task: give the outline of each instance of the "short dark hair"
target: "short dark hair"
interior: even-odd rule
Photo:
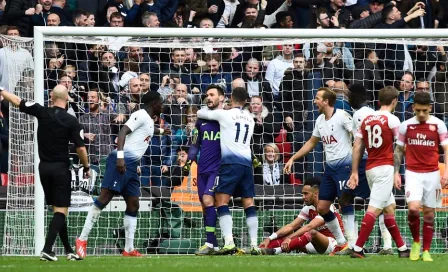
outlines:
[[[392,101],[398,97],[399,93],[399,92],[395,87],[391,86],[386,86],[379,91],[379,102],[381,106],[386,106],[391,105]]]
[[[152,104],[152,103],[157,101],[162,100],[162,99],[161,95],[157,92],[150,92],[152,91],[145,93],[142,97],[141,102],[144,104]]]
[[[73,12],[72,21],[75,22],[75,20],[81,17],[81,16],[85,16],[88,17],[88,13],[85,11],[81,9],[77,9]]]
[[[306,181],[305,179],[304,186],[308,186],[307,185],[313,188],[315,188],[319,189],[321,181],[321,178],[316,176],[317,177],[312,177],[307,179]]]
[[[6,35],[9,31],[13,30],[17,30],[19,33],[20,35],[20,30],[17,26],[13,25],[9,26],[7,26],[6,31]]]
[[[219,95],[225,95],[225,93],[223,89],[220,85],[210,84],[212,85],[210,85],[207,87],[206,92],[211,89],[217,89]]]
[[[189,148],[191,147],[188,146],[180,146],[176,149],[176,153],[178,153],[182,151],[185,151],[187,153],[189,152]]]
[[[429,93],[427,92],[417,92],[419,93],[415,93],[414,98],[414,104],[425,105],[431,105],[431,98]]]
[[[393,10],[393,8],[396,6],[392,5],[388,5],[384,7],[382,11],[382,18],[383,22],[386,22],[388,18],[388,17]]]
[[[329,88],[327,87],[322,87],[318,89],[318,93],[319,91],[323,91],[324,92],[323,97],[322,95],[323,100],[328,100],[328,105],[332,107],[334,106],[336,99],[336,93]]]
[[[292,17],[290,13],[286,11],[282,11],[278,12],[275,16],[277,22],[280,23],[284,22],[289,15],[292,19]]]
[[[234,89],[233,88],[232,95],[232,100],[236,102],[237,103],[246,103],[248,97],[248,93],[246,89],[242,87],[238,87]]]
[[[348,97],[349,103],[354,109],[358,109],[362,106],[361,105],[365,103],[367,99],[367,91],[365,87],[361,84],[357,83],[352,85],[349,88],[349,92]]]
[[[113,12],[110,16],[110,20],[111,22],[112,18],[121,18],[124,22],[124,16],[119,12]]]

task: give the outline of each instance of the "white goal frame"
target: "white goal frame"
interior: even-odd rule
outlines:
[[[226,38],[242,38],[301,39],[405,39],[441,39],[448,45],[448,29],[408,29],[404,30],[388,29],[283,29],[280,31],[276,29],[230,29],[226,28],[216,29],[180,28],[121,28],[99,27],[90,28],[88,27],[34,27],[34,95],[36,103],[44,104],[44,36],[99,36],[150,37],[163,38],[180,37],[189,38],[198,37],[211,38],[215,37]],[[34,160],[35,214],[34,238],[35,244],[35,255],[38,256],[44,245],[45,239],[45,217],[44,194],[40,181],[38,168],[39,160],[37,142],[37,120],[35,120]]]

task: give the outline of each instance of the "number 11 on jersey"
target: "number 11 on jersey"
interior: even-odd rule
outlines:
[[[235,142],[239,142],[240,133],[240,129],[241,125],[238,121],[236,124],[235,122],[235,125],[237,128],[235,139]],[[243,144],[245,144],[247,139],[248,134],[249,126],[250,125],[246,124],[243,126],[246,128],[243,140]]]

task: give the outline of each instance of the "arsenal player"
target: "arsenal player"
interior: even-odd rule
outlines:
[[[374,227],[377,218],[383,211],[384,215],[384,222],[398,248],[400,258],[405,257],[409,257],[409,251],[404,243],[395,220],[395,200],[392,192],[394,180],[393,151],[393,142],[397,138],[400,122],[398,118],[392,114],[396,107],[399,91],[390,85],[380,90],[379,94],[380,110],[376,111],[364,119],[356,135],[355,143],[353,148],[352,171],[348,186],[354,189],[358,184],[358,172],[360,160],[367,148],[368,156],[366,170],[366,174],[369,185],[371,189],[369,205],[366,213],[363,219],[360,232],[353,251],[351,255],[352,258],[365,258],[363,247]]]
[[[319,196],[320,178],[314,177],[306,180],[302,189],[302,193],[305,204],[297,218],[290,223],[284,226],[263,241],[259,246],[263,255],[275,255],[296,250],[310,254],[330,254],[337,245],[337,243],[332,233],[327,227],[323,218],[318,213],[316,208],[319,201]],[[329,207],[336,217],[338,223],[343,232],[342,220],[333,204]]]
[[[433,231],[435,208],[441,204],[440,189],[447,187],[448,173],[446,170],[440,179],[439,167],[438,163],[439,159],[439,153],[438,146],[442,145],[445,156],[445,162],[448,158],[448,150],[447,128],[444,122],[430,114],[432,107],[429,93],[416,93],[414,99],[413,110],[416,116],[402,123],[399,129],[399,135],[394,155],[395,177],[395,185],[398,189],[401,188],[401,179],[399,174],[399,170],[405,146],[406,146],[406,159],[405,164],[406,168],[405,177],[406,182],[405,186],[406,198],[408,205],[408,219],[409,225],[413,238],[413,243],[410,255],[410,259],[415,261],[420,259],[420,206],[423,205],[423,250],[422,257],[423,261],[433,261],[429,253],[434,230]]]

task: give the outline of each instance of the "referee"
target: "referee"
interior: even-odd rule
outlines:
[[[37,137],[40,162],[39,166],[40,178],[43,188],[47,205],[52,205],[54,213],[52,220],[48,228],[45,245],[39,258],[44,261],[57,261],[58,259],[52,249],[58,233],[63,244],[67,255],[67,260],[80,260],[79,256],[75,254],[69,243],[68,238],[66,219],[71,198],[71,175],[69,169],[69,141],[74,143],[80,160],[84,167],[84,174],[87,179],[90,174],[87,153],[84,143],[83,130],[77,119],[73,116],[67,113],[66,109],[68,97],[68,91],[66,87],[62,85],[58,85],[51,91],[51,100],[53,107],[49,108],[33,102],[28,102],[9,92],[0,88],[0,94],[8,101],[25,113],[36,117],[38,121],[38,126]]]

